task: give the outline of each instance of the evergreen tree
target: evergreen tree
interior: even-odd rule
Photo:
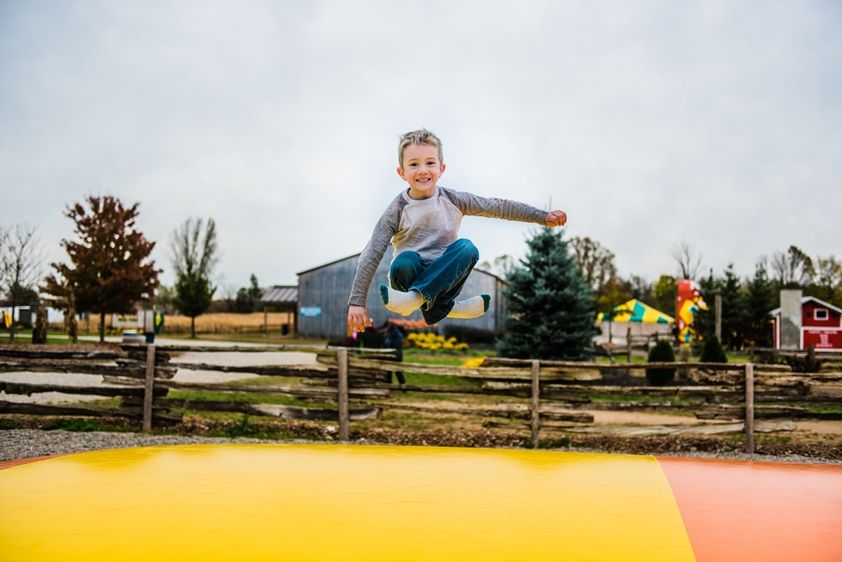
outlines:
[[[670,363],[675,362],[675,354],[671,343],[665,340],[659,340],[649,352],[648,359],[648,363]],[[652,385],[661,385],[670,383],[674,380],[676,368],[654,368],[648,368],[645,370],[647,382]]]
[[[171,247],[173,255],[172,260],[177,276],[174,303],[178,310],[191,319],[191,338],[195,338],[195,318],[207,311],[210,306],[216,287],[211,284],[210,279],[211,272],[216,260],[217,247],[215,225],[214,219],[208,219],[202,237],[202,219],[188,219],[181,228],[176,230],[173,234]]]
[[[708,276],[703,278],[699,282],[699,289],[702,297],[709,309],[705,310],[699,310],[694,322],[693,326],[700,338],[703,340],[707,337],[715,334],[715,300],[716,294],[720,292],[723,281],[715,277],[711,268]]]
[[[506,357],[546,359],[585,359],[596,331],[594,324],[596,311],[592,294],[579,269],[570,255],[567,242],[563,238],[563,231],[555,232],[549,228],[543,228],[528,241],[529,253],[520,266],[513,269],[508,279],[510,284],[506,292],[509,303],[510,317],[506,320],[504,336],[496,343],[499,354]]]
[[[746,342],[757,347],[771,347],[772,337],[769,313],[776,305],[777,301],[773,281],[769,279],[765,263],[761,261],[756,264],[754,277],[746,283]]]
[[[255,312],[259,307],[259,302],[262,296],[263,292],[259,285],[256,275],[253,272],[250,276],[250,287],[242,287],[237,291],[234,306],[236,312],[245,313]]]
[[[652,305],[657,309],[671,316],[677,316],[676,307],[676,294],[677,288],[676,279],[670,275],[661,275],[658,280],[652,288],[653,298]]]
[[[746,329],[746,310],[741,281],[734,271],[734,264],[729,264],[725,271],[725,275],[721,287],[722,312],[721,327],[722,343],[728,348],[734,350],[742,348]],[[708,302],[708,307],[713,307],[714,303]]]
[[[728,359],[719,341],[715,334],[708,337],[704,340],[700,357],[700,362],[707,363],[727,363]]]

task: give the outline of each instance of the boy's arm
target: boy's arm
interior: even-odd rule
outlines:
[[[362,252],[359,259],[356,273],[348,303],[349,303],[348,325],[353,329],[363,330],[372,323],[367,311],[367,296],[373,278],[391,239],[397,230],[399,210],[394,201],[380,218],[367,245]]]
[[[527,204],[512,200],[497,198],[488,198],[475,195],[471,193],[445,189],[444,192],[464,215],[481,216],[515,221],[536,223],[548,226],[563,226],[566,222],[566,214],[559,210],[547,212]]]

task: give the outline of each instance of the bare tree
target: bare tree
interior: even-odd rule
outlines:
[[[842,263],[832,255],[827,257],[818,256],[816,262],[816,268],[813,287],[811,287],[818,297],[831,303],[838,304],[842,301]]]
[[[671,254],[678,267],[678,271],[679,279],[687,279],[696,280],[702,265],[702,254],[694,249],[691,245],[685,242],[681,242],[673,250]]]
[[[771,262],[773,272],[779,282],[781,287],[786,288],[804,288],[811,282],[815,274],[815,270],[812,259],[797,246],[791,245],[786,252],[776,252],[773,256]]]
[[[574,258],[584,279],[594,292],[599,295],[603,293],[606,286],[618,274],[614,262],[614,254],[598,242],[588,237],[574,237],[569,241],[574,251]]]
[[[494,258],[493,262],[486,260],[477,265],[477,269],[483,270],[491,273],[505,279],[515,266],[515,260],[512,256],[505,254]]]
[[[220,282],[221,290],[221,296],[224,303],[224,312],[231,312],[235,311],[236,305],[236,296],[238,288],[235,283],[224,282]]]
[[[10,343],[15,341],[15,328],[14,319],[16,308],[23,303],[25,295],[31,295],[42,274],[43,257],[38,239],[36,235],[37,227],[24,223],[18,223],[4,231],[0,236],[2,240],[0,244],[0,285],[5,293],[11,307],[12,321],[10,329]]]

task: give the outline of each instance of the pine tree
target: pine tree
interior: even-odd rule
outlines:
[[[571,256],[562,232],[555,232],[549,228],[543,228],[528,241],[529,253],[520,266],[513,269],[508,279],[509,285],[506,294],[509,304],[510,317],[506,320],[504,336],[497,343],[498,353],[505,357],[546,359],[585,359],[596,330],[594,326],[596,308],[592,293]]]
[[[756,347],[771,347],[772,337],[769,313],[775,306],[777,301],[774,283],[768,276],[765,264],[761,261],[757,263],[754,278],[746,283],[747,300],[746,307],[747,325],[746,338],[749,343]]]
[[[700,357],[700,362],[707,363],[727,363],[728,360],[719,340],[715,334],[707,337],[704,341]]]
[[[712,268],[707,277],[700,279],[699,284],[699,288],[703,299],[707,305],[707,310],[701,309],[697,314],[693,326],[702,341],[707,337],[715,334],[715,295],[721,291],[723,280],[714,277]]]
[[[721,328],[722,332],[722,343],[728,348],[734,350],[742,348],[746,329],[746,310],[741,281],[734,271],[734,264],[729,264],[725,271],[725,275],[721,288],[722,310]]]

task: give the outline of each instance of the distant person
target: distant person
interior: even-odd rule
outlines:
[[[387,320],[381,327],[384,337],[383,336],[385,348],[392,348],[396,350],[395,356],[395,360],[399,362],[403,362],[403,349],[406,332],[406,330],[391,320]],[[394,371],[389,373],[389,383],[393,382],[393,376],[397,378],[398,382],[402,385],[406,382],[403,371]]]
[[[566,213],[560,210],[547,212],[525,204],[505,199],[487,198],[438,186],[438,180],[445,170],[441,141],[432,132],[422,129],[404,134],[400,140],[398,174],[409,186],[394,198],[378,221],[370,240],[361,254],[349,301],[348,324],[351,329],[361,331],[373,324],[367,309],[367,296],[372,280],[389,243],[393,246],[394,254],[389,273],[389,286],[380,285],[381,298],[388,309],[406,317],[420,308],[426,324],[433,324],[445,318],[478,318],[488,310],[491,296],[483,294],[456,301],[466,280],[479,258],[478,250],[470,240],[457,238],[463,216],[472,215],[535,223],[553,227],[566,225]]]

